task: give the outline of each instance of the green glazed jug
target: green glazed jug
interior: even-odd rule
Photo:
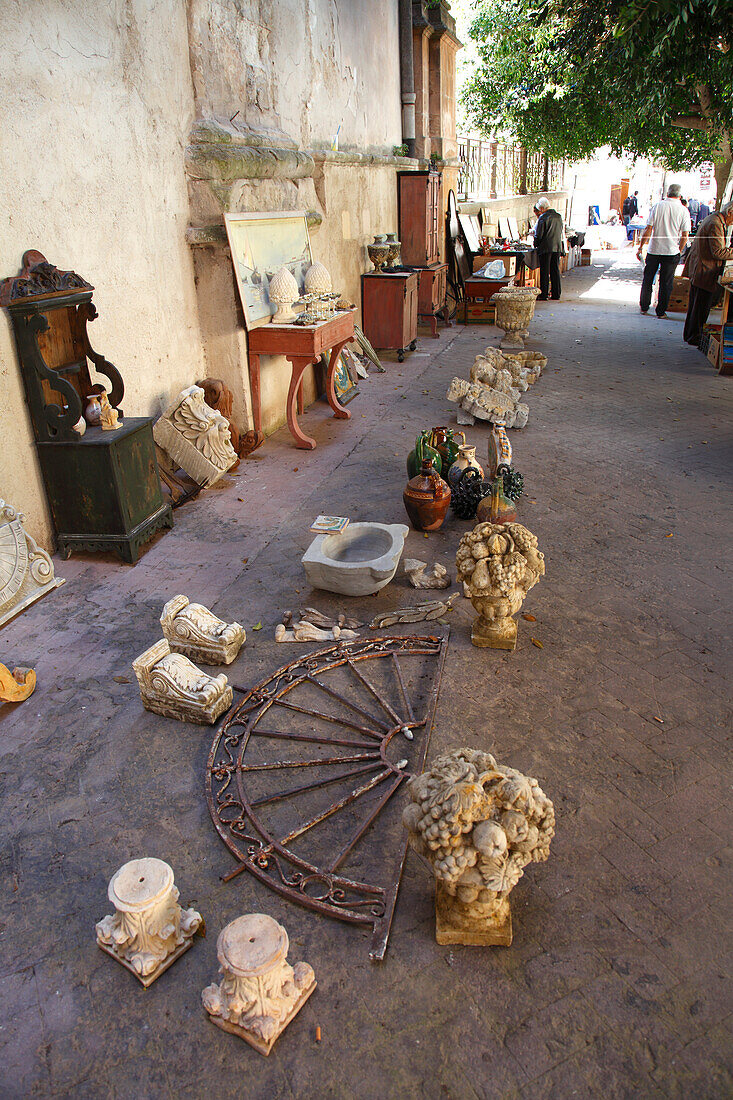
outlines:
[[[409,454],[407,460],[407,474],[410,479],[417,476],[421,470],[424,459],[428,459],[438,475],[442,474],[442,462],[440,454],[429,442],[430,430],[425,430],[417,436],[415,447]]]

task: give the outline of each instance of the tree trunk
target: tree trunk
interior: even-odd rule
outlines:
[[[724,201],[726,188],[730,179],[733,162],[733,157],[729,156],[727,158],[714,163],[714,171],[717,193],[715,209],[719,210],[722,203]],[[729,142],[726,142],[729,148],[730,148]]]

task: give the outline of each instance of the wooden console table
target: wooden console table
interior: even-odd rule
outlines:
[[[354,338],[354,310],[347,310],[314,325],[268,324],[250,330],[248,335],[249,353],[249,370],[255,431],[261,432],[260,355],[284,356],[292,363],[291,379],[286,403],[287,423],[297,447],[304,449],[315,449],[317,441],[303,433],[298,423],[297,414],[303,411],[302,392],[302,378],[307,367],[315,363],[323,353],[330,349],[326,381],[326,396],[336,418],[349,419],[352,414],[339,403],[335,392],[334,375],[340,354],[345,345]]]

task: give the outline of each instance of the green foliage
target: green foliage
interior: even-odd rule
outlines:
[[[404,157],[408,155],[408,147],[405,143],[399,145],[393,146],[393,155],[397,157]]]
[[[475,0],[476,16],[469,31],[478,48],[480,63],[464,90],[464,104],[475,125],[485,134],[506,130],[531,151],[543,151],[553,158],[582,159],[607,144],[616,152],[650,156],[674,170],[688,169],[707,160],[728,160],[728,137],[733,128],[733,56],[731,24],[733,0]],[[674,118],[703,113],[712,129],[683,129],[671,126]]]

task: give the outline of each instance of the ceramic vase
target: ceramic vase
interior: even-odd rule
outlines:
[[[465,443],[459,447],[458,456],[448,469],[447,480],[451,490],[454,490],[460,480],[462,474],[466,469],[471,468],[476,469],[482,478],[484,472],[481,466],[476,459],[476,447]]]
[[[429,458],[425,458],[419,475],[410,479],[403,493],[403,502],[411,523],[415,529],[426,532],[439,529],[442,525],[451,500],[451,491],[448,485],[436,472],[430,462]]]
[[[388,259],[389,253],[389,246],[386,242],[385,235],[375,235],[374,243],[367,246],[369,257],[374,266],[374,272],[380,272]]]
[[[432,429],[429,440],[430,444],[437,450],[441,458],[443,476],[447,475],[450,468],[458,456],[460,446],[466,444],[465,434],[461,432],[454,433],[452,429],[445,426],[440,426]],[[456,440],[455,434],[460,435],[461,443]]]
[[[418,475],[422,467],[423,459],[427,457],[438,475],[442,474],[442,458],[436,449],[430,445],[429,440],[431,434],[430,430],[424,430],[417,438],[415,448],[409,454],[407,460],[407,474],[409,479]]]
[[[499,473],[492,483],[490,494],[482,499],[478,504],[476,514],[477,522],[490,522],[494,524],[504,524],[514,522],[517,517],[516,504],[504,495],[504,482],[503,473]]]
[[[391,269],[395,267],[396,263],[400,256],[401,243],[397,238],[395,233],[387,234],[386,243],[389,249],[386,266]]]

